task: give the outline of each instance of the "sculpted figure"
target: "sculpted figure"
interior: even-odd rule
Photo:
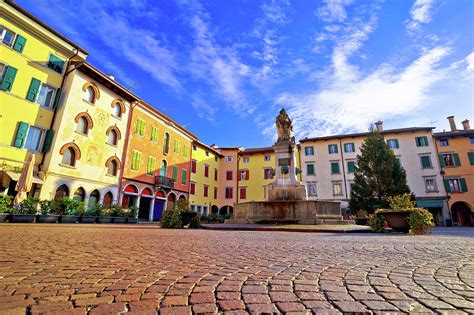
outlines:
[[[276,124],[278,136],[278,138],[277,142],[286,141],[290,141],[292,140],[291,133],[293,129],[292,124],[292,122],[287,114],[285,109],[283,108],[282,107],[279,114],[276,118]]]

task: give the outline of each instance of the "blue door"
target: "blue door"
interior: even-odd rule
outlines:
[[[153,221],[158,221],[161,219],[163,210],[164,208],[165,202],[164,200],[156,199],[155,200],[153,215]]]

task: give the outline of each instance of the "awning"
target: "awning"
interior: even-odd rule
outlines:
[[[7,171],[6,174],[13,180],[18,181],[19,177],[20,177],[21,173],[16,173],[11,171]],[[33,175],[32,182],[38,184],[44,184],[43,180],[36,175]]]
[[[432,200],[417,200],[416,203],[418,207],[427,208],[442,208],[444,205],[444,200],[442,199],[434,199]]]

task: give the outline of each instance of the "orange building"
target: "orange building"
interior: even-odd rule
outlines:
[[[128,207],[134,205],[139,208],[138,218],[141,220],[158,221],[164,209],[174,209],[176,199],[188,200],[189,193],[191,148],[193,140],[197,140],[196,136],[145,102],[141,101],[132,108],[126,140],[126,146],[120,187],[121,193],[121,206]]]
[[[219,180],[218,203],[220,207],[219,214],[224,215],[233,213],[233,206],[237,203],[238,183],[237,179],[238,173],[238,154],[241,149],[239,148],[220,148],[216,146],[211,146],[224,157],[220,157],[219,170]]]
[[[435,133],[432,135],[435,138],[445,187],[448,195],[448,206],[450,210],[452,219],[454,225],[459,225],[470,226],[474,225],[474,129],[471,129],[467,119],[462,122],[463,126],[463,130],[458,130],[453,116],[448,117],[451,131]]]

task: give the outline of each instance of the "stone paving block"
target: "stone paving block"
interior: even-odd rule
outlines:
[[[188,297],[183,295],[179,296],[166,296],[163,301],[163,306],[167,307],[174,306],[184,306],[188,305]]]
[[[291,302],[298,301],[298,297],[292,292],[270,292],[270,296],[272,301],[275,302]]]
[[[124,303],[118,302],[120,303],[106,304],[102,304],[94,307],[89,311],[89,315],[106,314],[116,314],[124,312],[127,310],[125,303]]]
[[[106,296],[102,297],[90,298],[79,299],[74,301],[74,304],[77,306],[85,306],[103,304],[112,303],[114,299],[114,297],[112,296]]]
[[[245,309],[245,305],[243,301],[241,300],[219,300],[218,302],[220,309],[224,310],[222,311],[237,310],[243,310]]]
[[[398,309],[396,307],[389,303],[384,301],[362,301],[362,303],[366,305],[369,309],[373,310],[388,311],[398,311]]]
[[[306,311],[306,307],[301,303],[297,302],[278,302],[277,304],[276,302],[278,309],[279,309],[286,314],[290,312],[295,312]]]
[[[185,306],[181,306],[179,307],[169,307],[161,308],[160,311],[160,315],[183,315],[192,314],[191,307]]]
[[[269,296],[265,294],[242,294],[242,298],[246,305],[247,304],[260,304],[271,303]]]
[[[197,314],[212,313],[217,313],[218,310],[216,305],[213,303],[206,303],[204,304],[196,304],[192,306],[192,308],[193,312]]]
[[[337,301],[334,303],[342,312],[347,313],[363,313],[368,312],[368,310],[364,305],[359,302],[351,301]]]

